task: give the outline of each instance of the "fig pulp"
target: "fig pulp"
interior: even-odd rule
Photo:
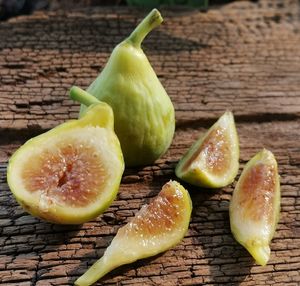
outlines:
[[[173,137],[175,126],[175,117],[173,105],[165,90],[156,75],[141,47],[141,43],[148,33],[160,24],[163,20],[159,12],[155,8],[149,14],[136,28],[129,37],[115,47],[105,67],[102,72],[88,88],[87,92],[91,94],[100,100],[109,104],[112,108],[114,112],[115,126],[115,131],[120,141],[126,166],[135,166],[151,164],[163,154],[165,153],[171,143]],[[86,106],[82,104],[80,115],[85,110]]]
[[[191,214],[192,206],[191,200],[188,192],[178,183],[174,181],[170,181],[164,185],[161,191],[158,195],[149,205],[143,206],[131,221],[119,229],[115,237],[112,241],[110,245],[106,250],[102,258],[92,265],[90,269],[75,282],[75,285],[85,286],[93,284],[107,273],[119,266],[133,262],[140,259],[155,255],[164,251],[179,243],[187,231],[189,224]]]
[[[113,130],[113,111],[106,103],[98,103],[90,106],[83,117],[78,120],[71,120],[51,130],[28,141],[16,151],[10,159],[7,174],[7,178],[10,188],[16,199],[24,209],[33,215],[54,223],[67,224],[79,224],[93,219],[105,210],[116,196],[124,168],[124,163],[120,146],[118,139]]]
[[[269,244],[274,234],[279,217],[280,207],[280,188],[279,177],[277,167],[277,163],[273,154],[269,151],[264,149],[253,157],[246,165],[236,186],[230,204],[230,220],[231,230],[236,240],[248,250],[259,265],[264,265],[268,262],[270,255],[270,249]]]
[[[193,185],[211,188],[218,188],[223,187],[229,184],[233,181],[237,174],[239,166],[239,143],[233,115],[231,112],[227,111],[205,134],[196,141],[179,162],[175,170],[177,177]]]

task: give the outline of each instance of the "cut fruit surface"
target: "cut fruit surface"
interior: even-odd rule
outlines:
[[[121,265],[130,263],[140,259],[155,255],[166,250],[179,243],[184,236],[188,229],[192,207],[191,200],[188,192],[178,183],[174,181],[170,181],[164,185],[161,191],[155,199],[148,205],[143,206],[141,209],[131,221],[120,229],[101,259],[96,262],[88,271],[75,282],[75,285],[86,286],[91,285],[106,274],[115,268]]]
[[[181,159],[178,164],[175,170],[177,177],[193,185],[211,188],[218,188],[223,187],[231,183],[237,174],[239,165],[239,143],[233,116],[232,113],[227,111],[205,134],[204,136],[199,138]]]
[[[280,208],[280,186],[276,160],[271,152],[264,149],[255,156],[247,163],[235,188],[230,204],[230,222],[232,232],[237,241],[247,249],[259,265],[265,265],[269,259],[270,253],[269,244],[274,234],[278,220]]]
[[[124,168],[124,164],[119,142],[113,131],[113,116],[110,108],[107,104],[101,103],[92,106],[80,120],[69,121],[51,130],[28,141],[11,157],[8,168],[8,182],[11,190],[20,204],[30,213],[51,222],[68,224],[85,222],[95,217],[107,208],[116,195]],[[108,118],[100,120],[102,116]]]

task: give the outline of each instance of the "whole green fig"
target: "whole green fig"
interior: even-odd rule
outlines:
[[[136,28],[129,37],[115,47],[105,67],[102,72],[88,88],[87,91],[101,101],[108,103],[113,109],[115,121],[115,131],[119,139],[123,153],[126,166],[135,166],[151,164],[163,154],[165,153],[171,143],[173,137],[175,126],[175,117],[173,104],[170,99],[155,73],[141,47],[142,41],[149,32],[160,24],[163,20],[158,10],[153,9],[146,17]],[[82,105],[80,115],[84,112],[87,106]]]

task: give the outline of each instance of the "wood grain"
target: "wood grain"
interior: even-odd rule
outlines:
[[[42,13],[16,18],[0,23],[0,259],[0,284],[8,286],[51,285],[71,285],[95,260],[101,256],[120,226],[124,225],[141,207],[157,194],[164,183],[175,178],[174,169],[179,159],[192,143],[227,109],[231,109],[235,114],[241,147],[240,172],[247,161],[264,146],[272,151],[278,160],[282,193],[280,222],[271,245],[271,259],[266,267],[257,266],[247,252],[232,238],[229,225],[228,206],[235,183],[223,189],[212,191],[185,185],[190,192],[194,207],[189,231],[181,244],[160,255],[118,268],[99,281],[100,285],[300,285],[300,279],[300,39],[300,4],[296,1],[260,1],[256,3],[246,2],[234,3],[212,9],[206,13],[195,11],[162,10],[166,22],[146,39],[144,47],[149,58],[172,99],[176,108],[177,127],[173,142],[167,153],[153,165],[125,170],[118,197],[104,214],[93,221],[79,226],[64,226],[49,224],[27,214],[18,206],[6,183],[6,169],[8,160],[13,151],[28,139],[70,118],[77,118],[78,106],[66,97],[72,83],[86,88],[103,67],[114,45],[126,36],[145,12],[137,9],[119,8],[84,9],[75,11]]]
[[[216,118],[225,109],[232,109],[236,116],[247,118],[276,117],[292,119],[299,117],[300,67],[299,6],[296,1],[282,1],[283,8],[277,8],[274,1],[263,1],[258,4],[245,3],[234,3],[219,9],[213,9],[207,13],[189,12],[162,12],[165,17],[164,24],[147,38],[144,46],[146,52],[158,75],[175,104],[178,122]],[[74,84],[84,87],[88,86],[104,66],[114,46],[128,35],[137,22],[146,12],[125,9],[115,10],[99,9],[65,13],[42,13],[13,19],[0,25],[0,107],[2,128],[50,128],[67,119],[76,117],[78,110],[77,104],[70,101],[67,96],[70,86]]]

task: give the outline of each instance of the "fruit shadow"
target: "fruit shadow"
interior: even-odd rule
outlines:
[[[93,52],[110,54],[115,46],[129,36],[140,20],[147,14],[147,10],[136,9],[135,17],[124,19],[120,17],[107,17],[103,15],[103,11],[99,10],[99,15],[95,14],[88,16],[88,11],[86,17],[81,16],[68,18],[59,16],[55,18],[35,19],[28,19],[28,21],[18,21],[9,23],[10,28],[6,28],[0,29],[0,32],[5,41],[0,42],[0,51],[4,49],[29,49],[39,51],[46,50],[69,51],[83,53],[88,53]],[[178,53],[178,51],[189,51],[202,49],[208,47],[199,39],[192,39],[185,36],[186,32],[180,32],[180,36],[172,35],[173,30],[166,32],[167,29],[160,28],[152,31],[150,35],[146,38],[144,44],[146,50],[153,54],[167,53],[168,54]],[[187,11],[183,14],[179,12],[171,14],[165,11],[169,18],[191,15],[195,14],[195,10]],[[11,65],[11,68],[22,68],[27,63],[24,57],[24,62]],[[123,13],[118,11],[115,15]],[[17,37],[20,41],[15,41]],[[95,61],[95,69],[97,65]],[[165,21],[169,20],[166,17]]]
[[[43,279],[42,277],[50,277],[56,267],[69,259],[65,253],[75,251],[68,246],[73,244],[72,239],[75,238],[83,225],[59,225],[46,222],[36,218],[24,212],[21,207],[13,203],[10,207],[11,211],[7,213],[10,220],[14,221],[13,226],[3,228],[0,234],[2,238],[12,242],[6,246],[4,245],[0,246],[0,254],[12,258],[12,259],[25,256],[29,259],[38,257],[39,261],[31,280],[36,282]],[[22,271],[29,271],[33,265],[24,263],[19,269]]]
[[[80,261],[74,269],[68,271],[67,276],[68,276],[68,280],[67,280],[69,285],[74,285],[74,282],[89,269],[89,267],[93,265],[96,261],[102,257],[106,249],[109,245],[112,239],[113,239],[113,235],[105,238],[107,240],[106,245],[106,246],[99,248],[97,248],[97,243],[96,241],[95,246],[93,249],[89,249],[89,253],[82,255],[78,258]]]
[[[54,224],[35,217],[25,211],[17,202],[9,188],[6,175],[7,169],[7,162],[4,165],[0,164],[0,179],[1,191],[6,200],[0,200],[0,205],[1,213],[4,213],[3,218],[11,220],[13,225],[8,224],[7,228],[3,228],[1,234],[10,237],[21,235],[25,235],[28,239],[28,241],[18,241],[22,247],[28,251],[31,247],[34,251],[39,250],[43,250],[45,246],[58,247],[62,244],[67,244],[71,238],[73,238],[81,229],[82,225],[66,225]]]
[[[228,189],[216,189],[212,190],[200,188],[185,184],[185,187],[189,190],[193,204],[192,218],[190,225],[190,229],[193,245],[196,245],[201,254],[200,259],[207,261],[207,265],[197,265],[192,267],[192,272],[195,276],[204,274],[204,281],[211,283],[220,284],[240,285],[250,273],[251,268],[253,265],[253,260],[246,250],[236,242],[231,233],[229,219],[229,208]]]
[[[54,224],[37,218],[25,212],[21,207],[17,205],[13,205],[11,214],[9,215],[11,219],[15,221],[12,235],[24,235],[29,241],[24,241],[19,244],[21,250],[18,254],[26,253],[30,250],[34,252],[37,251],[42,254],[53,252],[66,249],[62,246],[68,245],[71,241],[78,233],[81,229],[83,225],[66,225]]]
[[[98,283],[101,285],[106,285],[106,283],[110,285],[120,285],[117,283],[124,280],[128,280],[128,281],[137,277],[136,272],[141,267],[149,265],[154,261],[164,254],[164,252],[148,258],[138,260],[134,262],[120,266],[114,269],[98,280],[94,285]],[[102,257],[106,248],[102,248],[104,249],[99,249],[90,254],[82,256],[80,264],[75,269],[68,273],[69,275],[68,283],[70,283],[70,285],[74,285],[74,282],[90,268],[96,261]],[[109,246],[110,242],[106,245]],[[111,240],[114,238],[112,236]]]
[[[1,241],[0,246],[0,254],[13,259],[24,256],[35,259],[39,256],[39,263],[31,281],[39,281],[41,276],[49,275],[58,264],[65,260],[64,251],[73,251],[67,247],[73,243],[72,239],[77,236],[83,225],[59,225],[50,223],[37,218],[24,211],[22,207],[18,204],[9,188],[6,175],[7,169],[7,161],[3,164],[0,164],[0,187],[1,191],[0,208],[0,215],[3,221],[12,222],[0,226],[0,232]],[[31,271],[32,264],[19,265],[18,271]]]

